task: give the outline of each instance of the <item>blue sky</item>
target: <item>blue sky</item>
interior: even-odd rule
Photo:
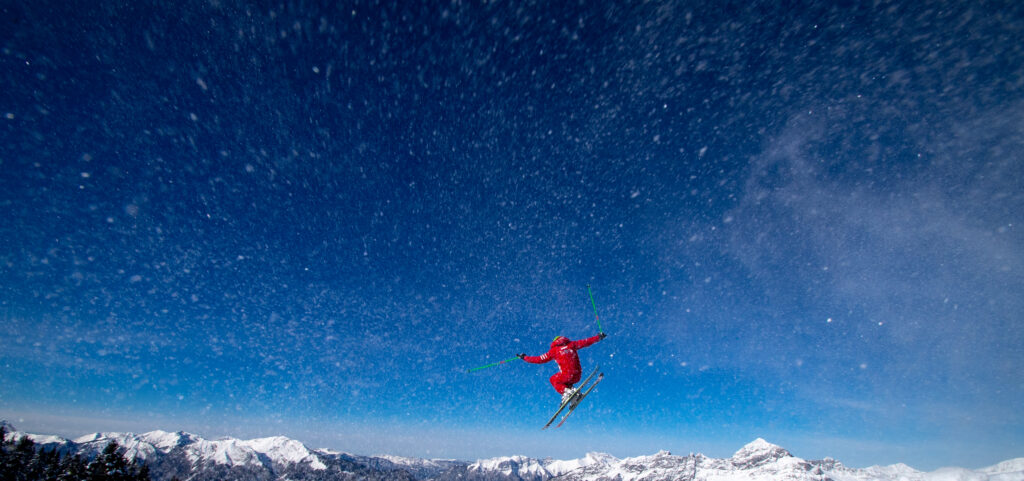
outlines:
[[[361,453],[470,459],[515,454],[569,458],[600,450],[621,457],[667,451],[725,456],[760,436],[808,459],[830,456],[852,466],[903,462],[925,470],[952,464],[975,468],[1022,455],[1023,276],[1022,49],[1012,40],[1024,25],[1021,8],[992,4],[894,2],[875,8],[833,7],[823,1],[777,12],[770,3],[729,7],[694,3],[549,5],[443,4],[398,7],[364,1],[327,8],[296,2],[267,7],[228,2],[74,8],[42,3],[5,7],[0,102],[0,201],[4,214],[0,261],[1,415],[23,430],[76,436],[94,431],[188,430],[208,437],[286,434],[310,445]],[[581,352],[586,370],[599,362],[608,378],[564,430],[539,432],[558,399],[546,382],[554,367],[515,362],[467,375],[466,369],[524,353],[541,354],[556,334],[578,339],[598,332],[586,285],[590,284],[608,339]]]

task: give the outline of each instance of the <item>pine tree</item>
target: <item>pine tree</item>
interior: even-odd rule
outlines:
[[[135,462],[129,462],[125,456],[123,451],[117,443],[112,441],[104,449],[100,455],[89,464],[87,471],[89,481],[150,481],[148,467]]]
[[[45,450],[36,450],[34,445],[36,444],[26,437],[22,440],[28,439],[31,444],[27,448],[31,453],[25,452],[27,461],[22,474],[23,479],[30,480],[40,480],[45,479],[44,475],[46,468],[47,455]]]
[[[87,463],[77,455],[69,455],[64,457],[60,464],[60,471],[56,479],[58,481],[78,481],[86,479],[88,475],[87,468]]]
[[[6,424],[0,423],[0,481],[15,481],[15,475],[18,471],[15,465],[12,452],[13,444],[13,440],[7,440],[7,433]]]
[[[61,456],[55,447],[51,450],[43,449],[39,451],[38,457],[40,465],[40,479],[49,480],[56,480],[60,473],[61,465]]]
[[[90,481],[123,481],[123,470],[117,460],[121,458],[117,452],[119,445],[115,442],[110,442],[104,449],[89,465],[88,470]]]
[[[29,479],[30,471],[32,467],[32,462],[35,455],[35,443],[29,437],[25,436],[17,440],[13,450],[9,453],[13,462],[13,467],[16,471],[16,475],[15,479]]]

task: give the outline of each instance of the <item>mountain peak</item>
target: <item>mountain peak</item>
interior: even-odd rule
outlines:
[[[768,442],[762,438],[758,438],[743,447],[735,453],[731,459],[732,463],[737,467],[746,468],[754,467],[783,458],[792,456],[788,451],[781,447]]]
[[[759,450],[768,450],[781,449],[781,447],[777,445],[771,443],[762,438],[759,437],[742,447],[741,450],[748,450],[752,451]]]

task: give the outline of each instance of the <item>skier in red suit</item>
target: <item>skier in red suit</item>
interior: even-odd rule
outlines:
[[[563,402],[577,392],[571,387],[581,379],[581,367],[577,350],[587,347],[605,338],[606,334],[602,332],[595,336],[585,339],[573,341],[563,336],[558,336],[552,341],[549,351],[539,356],[528,356],[524,354],[518,354],[519,358],[529,363],[540,364],[555,360],[559,367],[559,372],[550,377],[550,382],[556,391],[563,396]]]

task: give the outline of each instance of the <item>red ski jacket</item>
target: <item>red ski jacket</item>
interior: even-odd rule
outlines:
[[[523,360],[530,363],[539,364],[548,362],[552,360],[556,361],[561,372],[572,373],[577,373],[581,371],[581,367],[578,355],[577,350],[587,347],[597,342],[602,338],[598,335],[585,339],[574,341],[564,337],[558,337],[552,343],[548,352],[539,356],[524,356]]]

